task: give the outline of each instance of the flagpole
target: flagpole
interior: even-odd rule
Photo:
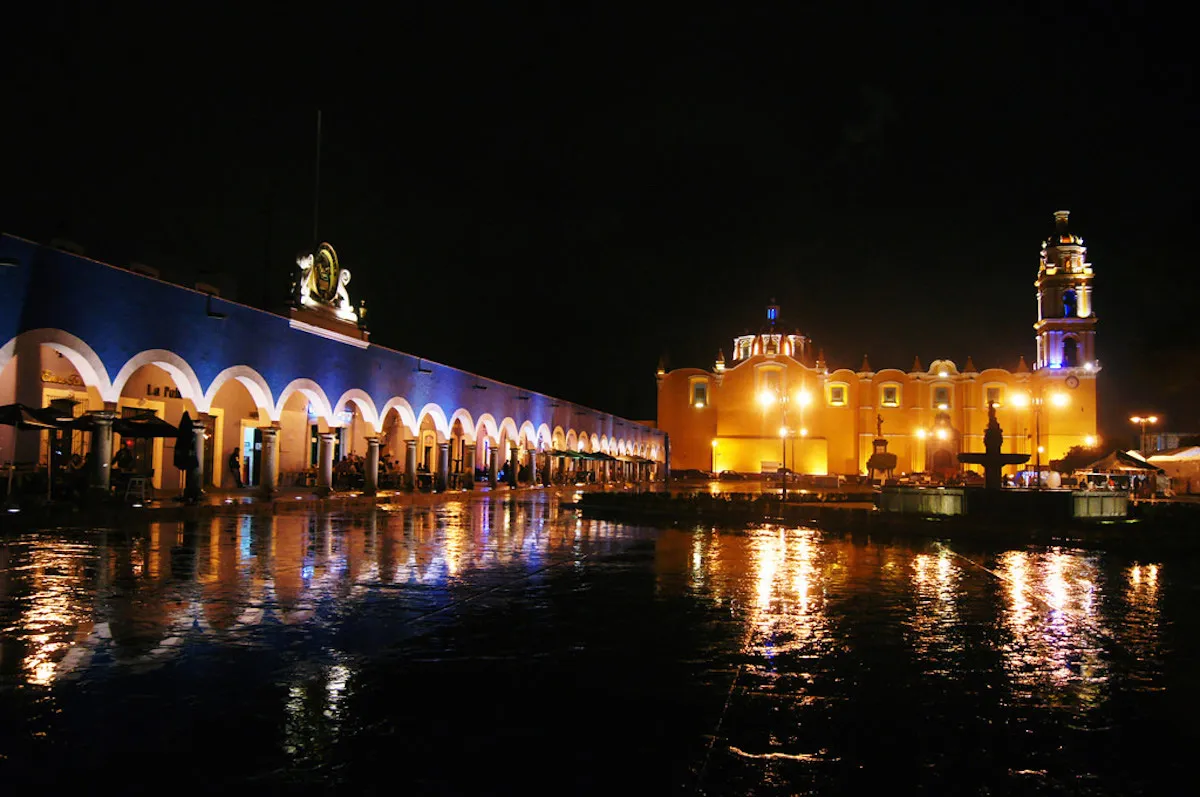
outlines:
[[[319,206],[320,169],[321,147],[322,119],[322,112],[318,108],[316,120],[316,158],[314,188],[314,199],[313,222],[314,231],[313,236],[313,242],[314,248],[319,242],[318,232]]]

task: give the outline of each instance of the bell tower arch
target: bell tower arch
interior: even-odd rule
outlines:
[[[1042,246],[1040,266],[1036,282],[1038,313],[1035,329],[1037,351],[1035,369],[1069,370],[1076,369],[1091,373],[1098,370],[1095,353],[1095,333],[1096,319],[1093,302],[1093,267],[1086,260],[1087,251],[1082,238],[1070,231],[1068,210],[1055,211],[1055,232]]]

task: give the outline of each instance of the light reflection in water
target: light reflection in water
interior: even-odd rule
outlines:
[[[911,566],[913,609],[907,624],[911,633],[910,642],[928,673],[951,676],[958,675],[954,663],[963,650],[958,603],[961,589],[962,569],[949,550],[943,547],[932,554],[920,553],[913,556]]]
[[[560,514],[556,503],[504,505],[500,501],[373,514],[357,518],[302,514],[267,517],[217,517],[202,521],[151,523],[143,534],[115,535],[107,542],[99,531],[79,541],[44,534],[0,541],[0,686],[13,682],[47,686],[66,674],[86,671],[97,651],[106,650],[105,662],[142,669],[164,664],[198,634],[232,642],[262,634],[268,621],[298,626],[311,622],[323,602],[363,597],[389,584],[427,586],[421,600],[445,600],[443,590],[478,570],[492,567],[530,569],[574,560],[600,546],[618,548],[623,537],[611,523],[581,523],[574,512]]]
[[[1004,667],[1019,697],[1043,700],[1052,704],[1076,703],[1086,708],[1096,707],[1104,700],[1111,667],[1104,648],[1111,633],[1098,609],[1103,597],[1101,576],[1097,557],[1059,550],[1045,552],[1009,551],[1000,556],[996,571],[1004,583],[1007,598],[1001,617],[1006,636],[1000,647]]]
[[[749,545],[754,582],[753,600],[749,602],[744,650],[771,658],[781,655],[802,656],[816,654],[828,646],[827,619],[825,615],[825,585],[827,569],[835,568],[837,563],[824,560],[816,531],[809,529],[791,529],[777,528],[755,533]]]

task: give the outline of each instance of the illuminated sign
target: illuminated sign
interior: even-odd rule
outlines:
[[[81,376],[77,374],[66,374],[68,375],[57,374],[48,370],[42,370],[41,375],[41,379],[43,383],[59,384],[82,388],[86,386]]]

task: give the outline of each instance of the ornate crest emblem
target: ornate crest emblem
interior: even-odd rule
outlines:
[[[340,267],[337,254],[329,243],[321,243],[314,252],[298,257],[299,277],[294,286],[298,291],[299,305],[315,309],[328,308],[339,319],[353,323],[358,323],[358,316],[350,302],[346,287],[350,281],[350,272]]]
[[[333,303],[337,295],[341,274],[341,270],[335,250],[327,243],[322,243],[314,255],[314,261],[312,269],[313,277],[313,291],[319,299],[327,303]]]

